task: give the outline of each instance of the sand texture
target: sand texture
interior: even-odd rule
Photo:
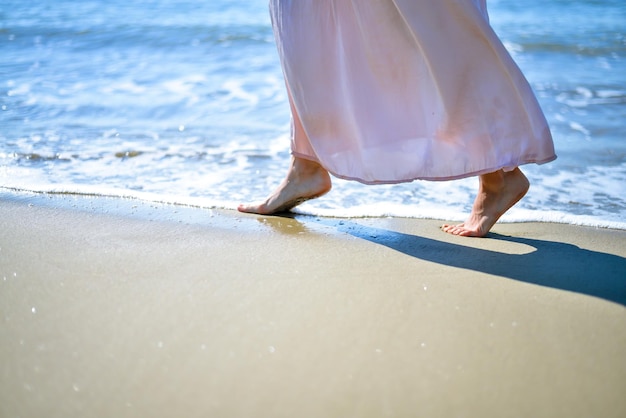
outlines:
[[[547,417],[626,417],[626,232],[555,224],[501,224],[485,240],[448,236],[439,230],[440,221],[405,219],[337,219],[306,217],[262,217],[229,212],[106,198],[15,194],[0,193],[0,417]]]

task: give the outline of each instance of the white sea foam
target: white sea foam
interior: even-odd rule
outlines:
[[[215,209],[236,210],[238,203],[230,200],[221,200],[212,198],[162,194],[114,188],[100,187],[96,189],[92,186],[72,184],[61,184],[45,187],[33,187],[32,183],[21,186],[17,183],[11,187],[0,186],[0,189],[16,193],[32,193],[65,194],[89,196],[131,199],[154,203],[179,205],[201,209]],[[311,216],[337,218],[377,218],[388,217],[418,219],[431,219],[454,222],[460,222],[464,221],[465,214],[451,209],[443,209],[432,205],[418,206],[391,204],[378,202],[370,204],[357,205],[347,208],[338,208],[334,209],[320,208],[310,203],[306,203],[294,209],[294,213]],[[596,216],[580,215],[557,211],[541,211],[518,208],[513,208],[500,219],[499,223],[515,223],[538,222],[555,223],[602,228],[626,230],[626,222],[615,220],[604,219]]]
[[[278,183],[280,176],[266,178],[256,177],[252,189],[244,175],[251,167],[245,158],[239,158],[239,163],[228,165],[226,169],[203,172],[180,170],[164,177],[153,176],[150,182],[139,187],[125,187],[121,184],[110,186],[58,181],[54,182],[40,170],[3,166],[0,170],[0,186],[8,189],[48,193],[65,193],[139,199],[145,201],[183,205],[202,208],[217,208],[234,210],[239,203],[261,197]],[[534,184],[526,198],[502,217],[501,222],[550,222],[606,228],[625,229],[623,185],[626,181],[626,167],[591,167],[581,174],[559,173],[549,176],[529,170],[529,177]],[[398,185],[370,186],[335,179],[335,188],[331,193],[317,200],[308,202],[294,209],[296,213],[313,216],[349,218],[360,217],[394,217],[462,221],[471,208],[476,179],[465,179],[452,182],[419,182]],[[228,181],[243,185],[237,190],[231,185],[223,186]],[[95,177],[102,174],[96,170],[89,175]],[[111,168],[105,164],[100,168],[105,172]],[[129,165],[129,173],[136,169]]]

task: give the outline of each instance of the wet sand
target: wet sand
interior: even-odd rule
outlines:
[[[335,219],[308,217],[263,217],[229,212],[106,198],[0,193],[0,361],[0,417],[396,417],[625,417],[626,409],[626,232],[555,224],[500,224],[486,239],[468,239],[445,235],[438,228],[442,221],[407,219]]]

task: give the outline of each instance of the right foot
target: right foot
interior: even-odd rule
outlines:
[[[327,171],[320,165],[316,162],[295,157],[293,157],[287,176],[274,192],[264,202],[249,204],[241,204],[238,208],[239,212],[253,213],[267,215],[284,212],[289,210],[305,201],[322,196],[331,189],[331,180]]]
[[[503,214],[507,211],[521,199],[525,195],[529,188],[529,182],[525,175],[517,167],[515,170],[507,172],[501,170],[496,172],[480,176],[479,190],[475,200],[471,214],[467,221],[458,225],[442,225],[443,231],[454,235],[470,237],[484,237]]]

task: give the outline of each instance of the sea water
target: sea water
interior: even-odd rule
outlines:
[[[0,5],[0,188],[39,192],[78,193],[232,209],[240,202],[263,199],[283,178],[289,163],[289,109],[265,0],[154,0],[150,1],[106,0],[1,0]],[[524,166],[532,185],[528,196],[505,216],[503,221],[555,221],[626,229],[626,2],[622,0],[492,0],[489,4],[492,25],[530,81],[552,127],[559,160],[549,164]],[[335,179],[333,193],[298,207],[299,212],[323,216],[396,216],[461,220],[470,209],[478,180],[474,178],[448,182],[417,182],[394,185],[369,186]]]

